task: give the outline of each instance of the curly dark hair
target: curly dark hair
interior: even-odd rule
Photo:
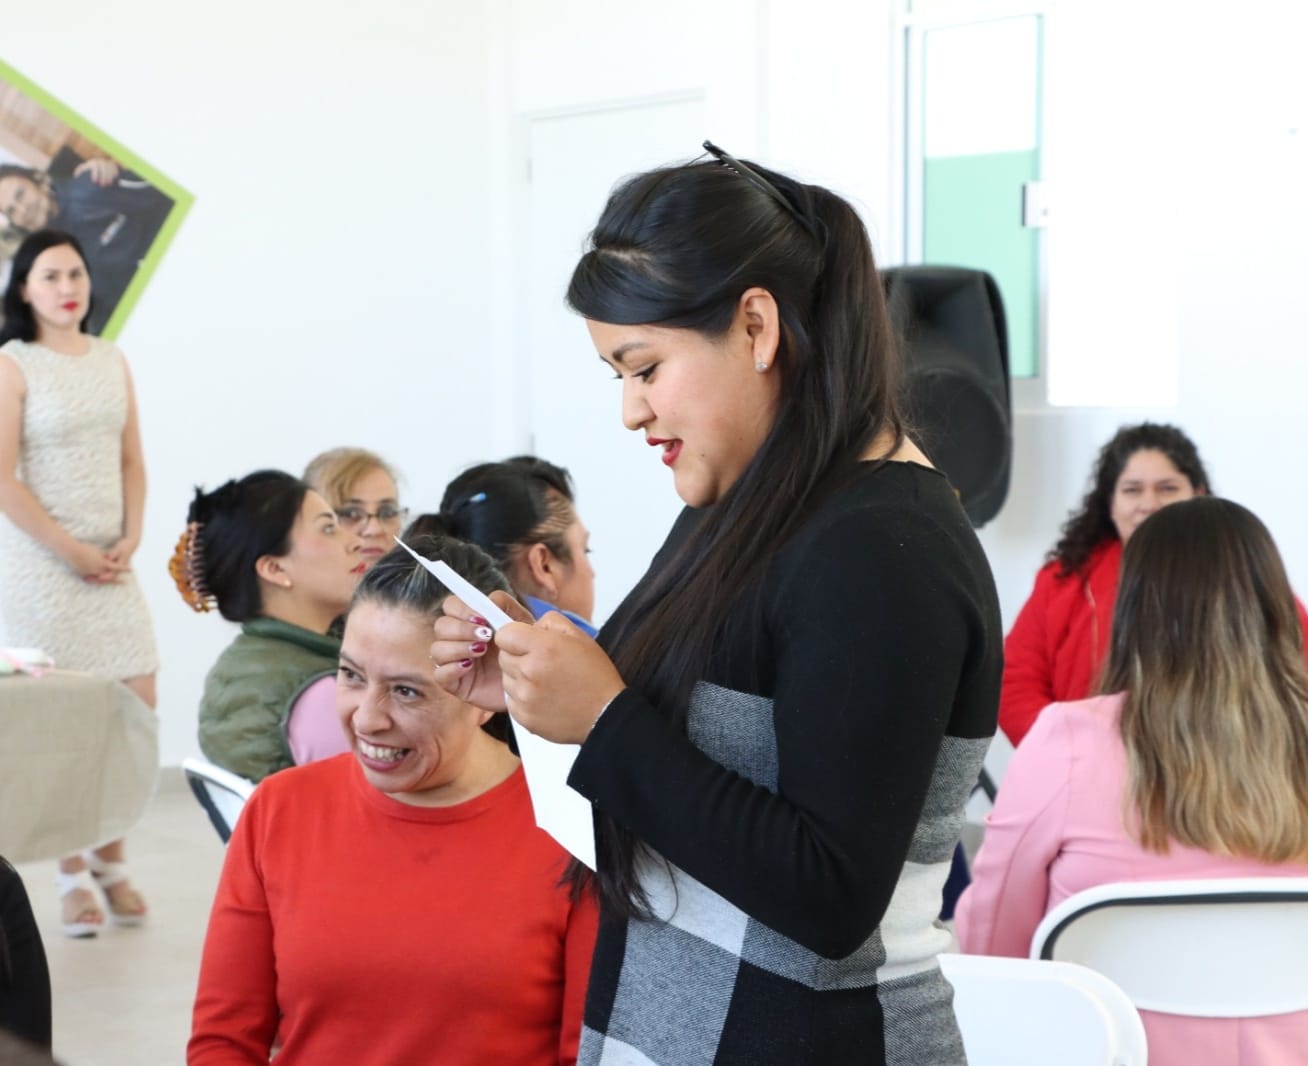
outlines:
[[[1081,569],[1097,546],[1118,536],[1110,514],[1112,498],[1120,475],[1132,456],[1143,449],[1162,452],[1188,480],[1196,493],[1207,493],[1211,491],[1208,477],[1195,445],[1183,431],[1173,425],[1146,422],[1123,427],[1102,447],[1092,472],[1090,486],[1078,510],[1071,513],[1062,527],[1060,538],[1047,557],[1047,561],[1058,561],[1061,575],[1070,575]]]

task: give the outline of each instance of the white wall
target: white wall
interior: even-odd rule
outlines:
[[[194,750],[194,710],[202,675],[230,634],[224,622],[188,613],[163,574],[191,489],[266,464],[296,469],[323,446],[359,442],[379,449],[403,468],[408,502],[431,505],[457,467],[524,446],[529,434],[513,384],[521,303],[522,139],[524,116],[685,91],[703,92],[710,135],[736,154],[757,156],[838,188],[860,204],[884,262],[894,254],[892,0],[669,0],[656,6],[566,0],[546,6],[529,0],[328,2],[239,0],[195,11],[159,0],[73,1],[61,6],[20,5],[5,15],[4,58],[197,194],[197,203],[121,338],[137,373],[152,489],[138,568],[160,632],[163,762],[172,763]],[[1289,6],[1187,5],[1184,26],[1155,17],[1141,25],[1133,2],[1063,5],[1061,10],[1152,36],[1153,50],[1133,48],[1124,62],[1103,33],[1085,92],[1112,78],[1146,95],[1172,85],[1183,216],[1180,405],[1170,410],[1064,409],[1018,414],[1013,493],[1005,513],[983,533],[1010,621],[1069,505],[1080,495],[1093,452],[1119,423],[1149,414],[1178,420],[1199,439],[1218,489],[1262,513],[1278,536],[1300,590],[1308,591],[1308,540],[1296,475],[1308,374],[1302,318],[1306,239],[1308,96],[1289,54],[1303,35]],[[1130,107],[1081,132],[1089,150],[1112,151]],[[1111,315],[1116,277],[1104,276],[1104,314]],[[1107,234],[1127,260],[1131,234]],[[630,506],[617,494],[595,506]]]
[[[155,618],[161,652],[160,699],[162,761],[173,765],[195,750],[195,708],[204,674],[233,630],[217,616],[194,616],[182,603],[164,571],[196,482],[209,486],[262,465],[298,470],[316,451],[337,444],[366,443],[400,465],[408,502],[434,506],[449,475],[468,462],[510,448],[512,434],[477,412],[503,383],[484,339],[497,297],[487,254],[490,78],[487,13],[476,3],[381,0],[362,6],[337,0],[232,0],[220,5],[180,5],[159,0],[73,1],[67,5],[9,5],[1,47],[4,59],[195,194],[195,205],[120,338],[137,381],[150,483],[145,536],[135,564]]]
[[[1157,418],[1178,423],[1196,439],[1217,492],[1251,507],[1272,529],[1300,595],[1308,593],[1308,518],[1297,488],[1298,455],[1307,440],[1302,399],[1308,391],[1308,335],[1302,323],[1308,277],[1308,75],[1296,51],[1308,22],[1299,6],[1265,2],[1242,9],[1238,20],[1222,4],[1188,5],[1184,22],[1169,17],[1166,6],[1111,0],[1093,5],[1062,5],[1056,12],[1078,52],[1061,68],[1052,54],[1050,76],[1069,79],[1062,89],[1092,98],[1101,106],[1074,134],[1081,153],[1120,158],[1124,180],[1139,179],[1143,207],[1178,217],[1176,247],[1146,254],[1150,210],[1102,234],[1102,317],[1113,322],[1115,302],[1178,288],[1181,303],[1158,300],[1156,314],[1179,314],[1179,400],[1173,408],[1062,408],[1018,413],[1012,497],[1001,516],[982,535],[995,570],[1008,622],[1027,596],[1040,554],[1052,545],[1059,524],[1081,495],[1098,446],[1122,423]],[[1159,151],[1171,183],[1158,190]],[[1123,27],[1119,39],[1102,32],[1111,25]],[[1110,80],[1114,90],[1097,93]]]
[[[655,5],[623,5],[594,0],[570,0],[560,5],[542,5],[526,0],[493,0],[508,80],[498,138],[510,153],[524,116],[594,108],[618,102],[694,91],[704,94],[708,136],[737,156],[754,156],[802,172],[806,179],[831,183],[859,205],[875,235],[889,213],[890,103],[886,88],[891,55],[889,2],[855,3],[844,0],[671,0]],[[515,174],[494,174],[495,194],[512,200]],[[687,158],[700,154],[698,142],[685,148]]]
[[[500,132],[506,164],[491,195],[514,216],[504,228],[500,277],[513,276],[518,294],[507,309],[514,316],[509,346],[520,358],[517,395],[503,398],[509,421],[524,428],[523,445],[569,466],[578,480],[580,511],[591,531],[597,574],[597,619],[601,621],[644,570],[680,506],[668,475],[649,450],[619,425],[618,390],[609,384],[578,318],[562,307],[561,290],[610,188],[629,171],[702,154],[700,145],[706,135],[741,157],[761,157],[834,183],[857,201],[873,223],[885,212],[889,111],[884,95],[889,9],[824,2],[807,5],[734,0],[706,5],[677,0],[654,9],[573,0],[559,8],[506,0],[495,7],[505,43],[505,107]],[[846,115],[829,107],[831,96],[879,109],[852,131]],[[805,57],[821,53],[829,59],[830,75],[816,82]],[[848,31],[838,39],[830,34],[834,25]],[[544,220],[530,224],[529,206]],[[530,148],[534,175],[525,165]]]
[[[1047,407],[1017,411],[1012,492],[1005,510],[981,535],[995,570],[1007,623],[1012,621],[1068,509],[1080,499],[1094,455],[1120,424],[1151,418],[1175,421],[1194,433],[1218,491],[1251,505],[1272,527],[1299,588],[1308,592],[1308,537],[1284,457],[1301,437],[1299,407],[1308,382],[1300,289],[1307,282],[1305,208],[1308,86],[1293,53],[1305,20],[1295,7],[1266,0],[1234,19],[1225,4],[1187,4],[1183,22],[1170,4],[1106,0],[1095,4],[1055,4],[1061,48],[1050,53],[1051,98],[1075,101],[1073,124],[1056,130],[1070,167],[1117,157],[1120,168],[1105,167],[1117,195],[1138,183],[1142,201],[1125,217],[1101,227],[1083,253],[1099,264],[1100,298],[1084,302],[1085,329],[1111,338],[1124,301],[1149,307],[1149,287],[1182,293],[1154,311],[1180,319],[1179,403],[1168,407]],[[520,116],[687,90],[704,92],[711,136],[737,154],[751,154],[843,191],[861,207],[882,263],[895,262],[899,178],[894,168],[896,49],[894,2],[733,0],[716,6],[681,0],[650,9],[577,0],[547,12],[526,0],[505,0],[499,5],[511,74],[500,138],[508,146]],[[514,183],[507,177],[494,195],[513,201]]]

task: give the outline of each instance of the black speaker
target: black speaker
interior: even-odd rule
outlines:
[[[904,353],[904,406],[917,441],[955,487],[972,525],[981,527],[999,512],[1008,493],[1012,454],[1011,401],[1006,324],[1001,296],[993,277],[982,271],[953,267],[913,266],[884,270],[883,277],[890,313]]]

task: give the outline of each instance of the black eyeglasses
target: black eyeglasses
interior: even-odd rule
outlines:
[[[803,215],[796,206],[773,184],[757,172],[708,140],[704,140],[702,148],[716,159],[721,164],[739,175],[778,203],[816,239],[820,241],[820,236],[814,222]]]
[[[385,528],[397,527],[406,519],[409,510],[390,504],[381,504],[375,512],[371,512],[360,506],[350,505],[336,509],[335,513],[340,526],[348,530],[362,529],[369,519],[375,519],[379,525]]]

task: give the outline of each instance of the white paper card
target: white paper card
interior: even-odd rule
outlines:
[[[537,824],[572,854],[593,870],[596,862],[591,803],[566,783],[580,745],[555,743],[535,735],[517,721],[511,721],[519,751]],[[512,622],[511,618],[483,593],[442,561],[432,561],[415,552],[396,537],[396,541],[453,593],[484,618],[496,630]]]

